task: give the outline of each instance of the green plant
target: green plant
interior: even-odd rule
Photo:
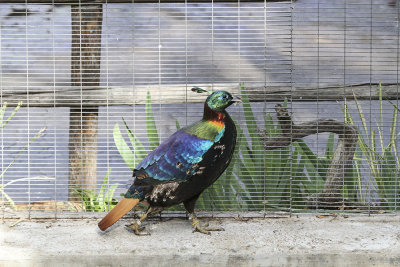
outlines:
[[[137,163],[144,159],[148,153],[140,141],[132,132],[129,128],[123,117],[122,119],[131,144],[132,148],[128,145],[123,137],[117,122],[114,126],[113,136],[115,144],[121,156],[130,169],[133,171]],[[156,128],[155,121],[152,110],[151,97],[150,93],[148,91],[145,109],[145,116],[147,135],[149,143],[149,148],[152,150],[159,145],[158,137],[158,133]]]
[[[378,135],[375,130],[371,130],[366,120],[363,109],[355,94],[353,94],[356,106],[362,125],[358,135],[358,145],[351,172],[351,174],[345,179],[352,184],[351,190],[357,193],[357,198],[361,203],[366,204],[367,198],[363,193],[364,182],[361,169],[364,162],[367,165],[371,176],[367,186],[367,191],[374,191],[380,195],[380,205],[389,209],[399,209],[397,200],[400,196],[399,180],[400,174],[400,162],[398,150],[398,140],[400,133],[397,132],[397,120],[399,109],[395,104],[389,101],[393,107],[392,120],[389,130],[389,142],[385,145],[384,140],[385,131],[383,115],[384,110],[381,84],[379,84],[379,121],[376,123]],[[346,98],[344,103],[341,107],[345,115],[346,123],[356,124],[349,110]],[[377,138],[379,143],[380,150],[377,143]]]
[[[118,203],[117,199],[113,197],[116,190],[118,186],[118,182],[107,187],[109,180],[109,176],[111,172],[111,169],[109,169],[104,177],[102,185],[98,194],[95,189],[89,190],[91,189],[85,189],[77,187],[74,188],[74,192],[81,196],[84,205],[85,211],[92,212],[103,212],[107,211],[112,208]]]
[[[7,102],[3,103],[2,107],[0,109],[0,129],[4,128],[8,123],[15,115],[18,111],[22,105],[22,101],[20,101],[14,109],[13,111],[10,115],[5,121],[4,118],[7,107]]]
[[[23,178],[10,181],[4,185],[3,179],[7,171],[11,168],[14,163],[24,151],[28,149],[30,144],[37,140],[38,138],[42,136],[46,128],[44,127],[38,131],[20,151],[16,155],[13,159],[7,166],[0,174],[0,178],[2,179],[2,183],[0,186],[0,193],[3,197],[14,210],[16,207],[15,203],[11,197],[5,192],[5,188],[10,185],[17,182],[31,180],[55,180],[52,178]],[[19,102],[7,119],[3,120],[5,115],[7,107],[7,103],[4,103],[0,109],[0,130],[4,128],[11,120],[16,114],[22,105],[22,102]]]
[[[245,87],[241,84],[241,93],[243,104],[243,110],[245,121],[245,126],[249,135],[245,134],[243,129],[237,124],[239,145],[237,152],[233,175],[237,177],[240,181],[239,185],[232,185],[242,201],[241,205],[250,210],[275,209],[283,210],[288,209],[301,209],[305,208],[305,199],[306,195],[317,192],[323,187],[326,175],[326,171],[332,158],[318,157],[306,144],[302,139],[292,143],[292,145],[286,147],[273,150],[264,150],[261,139],[258,133],[258,128]],[[278,137],[281,133],[281,128],[279,123],[274,123],[271,114],[265,115],[264,129],[271,138]],[[333,140],[328,143],[326,155],[333,154]],[[284,108],[287,108],[287,99],[284,103]]]
[[[265,151],[262,145],[254,115],[245,88],[241,84],[241,91],[245,121],[245,131],[236,122],[238,133],[238,144],[231,163],[222,176],[210,187],[203,192],[197,202],[197,208],[208,210],[212,209],[219,210],[261,210],[267,208],[279,209],[292,208],[305,208],[305,194],[314,193],[322,188],[326,174],[326,170],[333,153],[333,135],[328,144],[325,158],[317,157],[301,139],[291,146],[275,150]],[[140,141],[131,131],[124,120],[123,120],[130,143],[130,147],[123,137],[118,124],[114,125],[114,140],[118,150],[126,164],[133,170],[137,162],[143,159],[148,153]],[[158,135],[152,109],[150,94],[148,92],[147,96],[145,117],[147,134],[151,150],[158,145]],[[272,116],[268,114],[265,118],[265,128],[271,137],[277,136],[281,133],[280,125],[273,122]],[[176,121],[177,130],[181,127]],[[287,106],[287,100],[284,105]]]

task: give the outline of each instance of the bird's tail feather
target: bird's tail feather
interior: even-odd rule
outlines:
[[[103,219],[98,223],[98,227],[103,231],[104,231],[126,214],[139,203],[140,199],[128,198],[123,198]]]

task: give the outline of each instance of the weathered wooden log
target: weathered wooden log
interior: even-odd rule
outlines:
[[[353,204],[342,198],[341,191],[343,186],[346,173],[350,168],[352,163],[357,143],[358,132],[356,127],[333,119],[319,119],[309,122],[298,124],[294,124],[289,114],[287,109],[283,108],[279,103],[276,107],[277,116],[282,130],[279,136],[271,138],[264,132],[260,133],[263,140],[263,145],[265,150],[270,150],[287,146],[296,141],[309,135],[326,132],[331,132],[339,135],[337,147],[333,155],[332,161],[328,168],[325,184],[322,192],[308,196],[307,202],[308,208],[319,208],[323,209],[330,208],[339,208],[345,206],[353,206]]]
[[[161,87],[164,89],[160,91],[160,85],[147,85],[119,87],[81,86],[57,87],[49,86],[48,89],[44,86],[30,86],[29,91],[29,103],[30,107],[90,107],[131,104],[145,104],[147,91],[153,94],[152,99],[153,103],[160,104],[183,103],[181,102],[194,103],[199,103],[203,102],[203,97],[198,94],[193,94],[186,91],[195,86],[209,90],[213,89],[226,90],[236,95],[240,94],[240,88],[238,83],[234,84],[223,83],[225,84],[166,84]],[[264,84],[252,84],[245,84],[251,102],[282,101],[285,97],[295,101],[342,101],[345,97],[348,99],[354,99],[354,95],[360,100],[379,100],[379,84],[355,84],[344,87],[339,85],[322,86],[317,88],[309,87],[305,88],[295,87],[284,85],[265,86]],[[27,93],[26,89],[7,87],[3,87],[3,91],[2,99],[10,106],[16,106],[21,99],[25,98]],[[400,92],[397,84],[382,84],[382,92],[384,99],[397,100],[400,96]]]
[[[83,86],[99,86],[100,78],[101,33],[102,31],[102,5],[71,5],[72,27],[71,70],[71,84],[76,87]],[[78,187],[88,189],[95,189],[97,181],[97,137],[98,115],[98,107],[96,106],[89,108],[81,105],[70,109],[69,158],[69,201],[79,201],[81,198],[74,192],[74,188]],[[86,91],[81,90],[77,95],[82,98]]]

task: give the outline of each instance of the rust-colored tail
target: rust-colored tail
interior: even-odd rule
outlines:
[[[98,227],[103,231],[104,231],[126,214],[139,203],[140,199],[127,198],[123,198],[103,219],[98,223]]]

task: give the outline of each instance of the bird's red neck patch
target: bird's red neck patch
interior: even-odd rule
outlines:
[[[219,127],[224,127],[225,123],[225,120],[226,116],[224,112],[215,111],[208,107],[207,103],[204,108],[204,112],[203,119],[204,119]]]

